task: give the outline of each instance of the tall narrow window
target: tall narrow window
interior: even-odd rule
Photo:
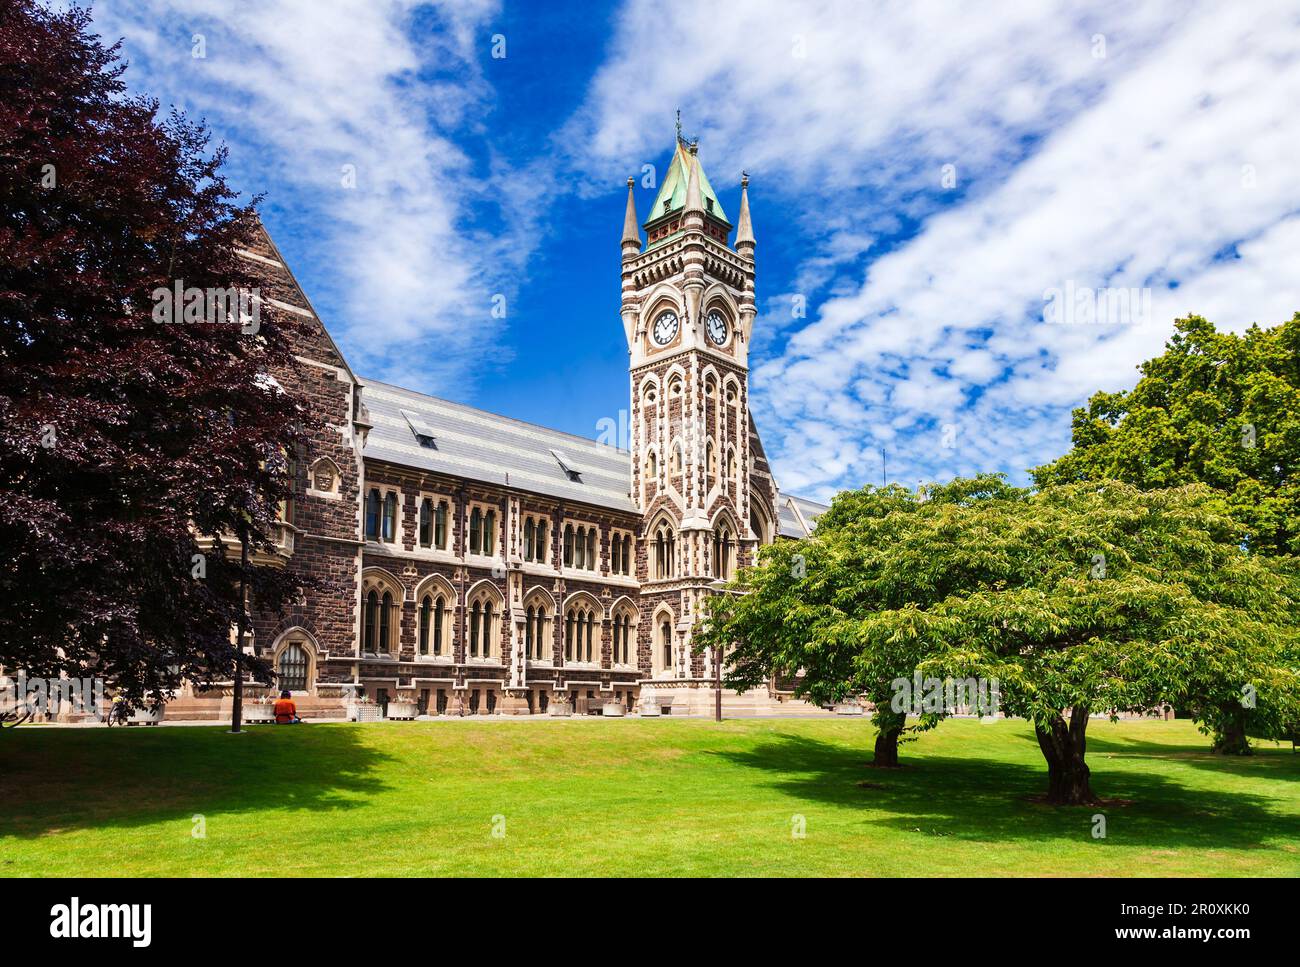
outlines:
[[[369,652],[376,651],[375,642],[377,630],[379,601],[377,592],[371,589],[366,596],[366,604],[363,621],[363,650]]]
[[[435,520],[434,541],[436,547],[445,550],[447,547],[447,528],[448,506],[446,501],[440,501],[437,507]]]
[[[630,615],[625,613],[615,617],[612,627],[612,643],[611,662],[616,665],[625,665],[630,664]]]
[[[443,598],[440,594],[435,600],[433,619],[433,654],[440,657],[443,653],[443,631],[445,607]]]
[[[490,657],[493,653],[494,628],[493,623],[493,604],[489,601],[485,601],[483,605],[483,623],[481,649],[483,657]]]
[[[525,633],[525,653],[528,658],[533,658],[535,628],[534,623],[534,615],[535,609],[530,605],[526,610]]]
[[[295,453],[289,450],[286,454],[285,482],[288,492],[284,500],[280,503],[279,512],[280,519],[285,522],[291,524],[295,523],[295,516],[296,512],[294,492],[296,487],[298,464]]]
[[[390,542],[395,539],[396,529],[397,499],[396,493],[390,491],[383,499],[382,541]]]
[[[598,566],[597,541],[597,529],[593,527],[588,529],[586,538],[587,550],[587,567],[591,570],[596,570]]]
[[[563,547],[563,565],[567,567],[573,566],[574,560],[574,549],[575,537],[572,525],[566,525],[564,530]]]
[[[432,615],[432,598],[426,595],[421,602],[419,616],[419,627],[418,646],[420,655],[425,656],[429,655],[430,630]]]
[[[572,611],[565,614],[564,632],[565,646],[564,656],[566,662],[573,660],[573,649],[574,627],[575,617]]]
[[[423,547],[428,547],[432,545],[433,537],[433,507],[431,498],[424,498],[420,504],[419,525],[419,544]]]
[[[495,511],[490,510],[485,514],[480,553],[484,555],[494,555],[496,548],[496,522]]]
[[[535,647],[531,657],[537,660],[543,660],[544,654],[550,650],[546,635],[547,623],[547,618],[543,607],[539,604],[536,608],[535,619],[536,626],[534,634],[534,641]]]
[[[672,629],[669,622],[664,621],[661,626],[661,641],[663,669],[666,671],[671,671],[673,666],[672,643]]]
[[[368,539],[378,540],[380,535],[380,511],[381,501],[380,494],[377,488],[372,488],[368,494],[366,504],[366,535]]]
[[[525,519],[524,530],[524,561],[531,562],[535,560],[536,542],[536,529],[533,519],[530,517]]]
[[[393,601],[391,593],[384,591],[380,608],[377,651],[390,651],[392,647],[390,635],[391,631],[390,623]]]
[[[588,663],[593,660],[593,634],[594,618],[593,613],[589,611],[586,616],[585,659]]]
[[[471,657],[478,657],[479,653],[480,639],[480,631],[481,611],[479,603],[475,602],[471,610],[470,619],[470,640],[469,653]]]
[[[476,554],[480,552],[482,537],[482,515],[480,510],[476,507],[472,511],[470,515],[469,532],[469,552]]]

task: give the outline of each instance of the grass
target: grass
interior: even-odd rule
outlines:
[[[260,727],[236,737],[219,728],[97,729],[20,728],[0,734],[0,876],[320,875],[815,875],[1294,876],[1300,873],[1300,755],[1267,743],[1250,759],[1214,758],[1190,722],[1093,722],[1088,753],[1097,794],[1125,805],[1056,809],[1031,801],[1045,787],[1045,766],[1025,723],[953,720],[904,747],[905,769],[868,770],[873,729],[862,719],[759,720],[473,721]],[[1107,838],[1093,839],[1093,815],[1107,816]],[[196,814],[204,818],[206,837],[193,837]],[[504,817],[504,838],[492,836],[494,817]],[[801,816],[807,835],[791,836]]]

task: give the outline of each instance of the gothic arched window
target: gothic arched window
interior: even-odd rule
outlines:
[[[308,687],[308,677],[309,661],[307,652],[299,642],[290,642],[280,654],[277,668],[279,688],[290,691],[306,691]]]
[[[442,657],[445,637],[445,625],[447,609],[444,597],[441,593],[426,593],[422,599],[419,611],[418,655],[423,656]]]
[[[733,555],[735,543],[731,530],[728,525],[722,523],[715,529],[713,537],[713,577],[725,580],[730,580],[732,576]]]
[[[676,558],[675,535],[668,523],[664,522],[656,528],[654,542],[655,559],[654,574],[656,579],[665,579],[675,576],[676,570]]]

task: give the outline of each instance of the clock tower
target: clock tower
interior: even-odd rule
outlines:
[[[750,220],[747,176],[742,178],[737,224],[730,222],[700,163],[697,142],[686,142],[678,133],[670,165],[644,224],[643,246],[630,178],[622,245],[622,318],[629,354],[631,405],[631,492],[644,520],[637,566],[641,589],[638,641],[639,665],[646,681],[643,706],[672,705],[675,711],[701,711],[711,700],[713,655],[692,655],[691,628],[702,615],[702,601],[741,567],[752,562],[763,535],[751,524],[753,499],[773,507],[776,494],[752,491],[771,488],[769,475],[754,476],[748,403],[748,354],[756,312],[754,293],[754,239]]]

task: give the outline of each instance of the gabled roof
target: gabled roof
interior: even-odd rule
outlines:
[[[829,506],[789,494],[778,493],[777,509],[778,519],[778,532],[782,537],[801,538],[809,536],[815,527],[817,519],[828,510]]]
[[[503,486],[560,499],[571,500],[629,513],[637,513],[630,495],[630,456],[627,451],[559,431],[552,430],[380,382],[362,378],[363,395],[372,425],[363,454],[366,458]]]
[[[681,211],[685,206],[690,173],[692,166],[697,170],[702,200],[707,214],[730,226],[716,193],[712,188],[697,155],[692,153],[683,141],[677,140],[673,157],[644,225],[648,226],[666,215]]]

